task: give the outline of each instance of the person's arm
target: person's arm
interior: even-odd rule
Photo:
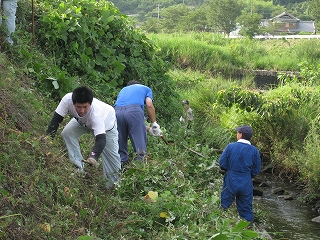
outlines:
[[[258,150],[259,149],[256,149],[254,163],[253,161],[253,166],[251,174],[252,179],[253,178],[260,173],[261,169],[261,159],[260,154]]]
[[[156,117],[154,105],[153,106],[152,99],[149,97],[147,97],[146,100],[147,112],[151,122],[150,127],[148,132],[154,136],[161,136],[162,134],[162,132],[159,125],[156,121]]]
[[[106,145],[106,134],[100,134],[95,137],[95,143],[91,153],[89,157],[90,158],[94,158],[96,160],[98,159]]]
[[[64,118],[56,112],[55,112],[48,126],[46,131],[47,135],[51,135],[49,136],[54,137],[56,132],[58,128],[60,123],[62,122]]]
[[[97,162],[98,159],[102,152],[105,147],[106,143],[106,134],[98,134],[95,138],[95,143],[91,153],[87,159],[86,160],[82,160],[92,166],[96,166]]]
[[[155,109],[151,98],[149,97],[147,97],[146,100],[146,108],[148,109],[146,109],[151,122],[152,123],[156,122],[156,118]]]
[[[229,145],[227,145],[227,146],[223,151],[219,159],[219,165],[221,170],[226,171],[228,170],[228,163],[229,149]]]

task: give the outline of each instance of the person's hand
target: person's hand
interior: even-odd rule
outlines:
[[[150,124],[151,128],[149,131],[153,136],[161,136],[162,134],[162,132],[159,125],[155,122],[154,122]]]
[[[96,166],[97,164],[97,162],[94,158],[90,157],[86,160],[82,160],[86,163],[87,163],[92,166]]]
[[[184,122],[185,121],[183,117],[181,116],[179,119],[180,122]]]
[[[150,135],[155,136],[152,128],[150,128],[147,130]]]

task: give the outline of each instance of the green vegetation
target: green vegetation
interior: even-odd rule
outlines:
[[[101,165],[97,168],[87,168],[88,176],[84,178],[74,173],[71,165],[68,160],[63,143],[59,138],[52,141],[43,137],[44,130],[54,107],[51,99],[37,94],[32,89],[33,80],[26,78],[16,67],[14,75],[6,65],[10,62],[1,54],[1,70],[7,77],[1,83],[1,126],[0,131],[1,141],[0,154],[1,160],[0,171],[1,216],[0,233],[1,237],[12,239],[21,239],[31,237],[35,239],[107,239],[143,239],[147,238],[162,239],[182,238],[247,239],[259,236],[257,232],[246,229],[247,223],[239,220],[234,209],[223,213],[219,207],[219,193],[222,179],[218,169],[214,165],[217,159],[208,146],[194,145],[193,137],[186,141],[184,129],[176,126],[176,131],[169,132],[163,127],[166,138],[175,140],[174,145],[165,145],[160,138],[149,138],[148,164],[142,165],[131,165],[123,174],[122,181],[114,192],[107,192],[104,188]],[[195,151],[199,151],[205,157],[200,157],[184,148],[184,145],[193,146]],[[90,142],[83,138],[82,143],[86,152],[90,151]],[[263,215],[257,214],[257,222],[263,220]],[[158,192],[158,198],[151,197],[152,192]]]
[[[20,25],[15,35],[16,44],[12,47],[2,44],[0,59],[1,78],[0,85],[0,180],[0,237],[10,239],[154,239],[261,239],[265,237],[258,226],[265,223],[265,214],[258,206],[254,206],[257,226],[252,230],[246,228],[248,223],[240,220],[234,207],[224,213],[219,207],[219,199],[222,177],[216,165],[219,156],[217,152],[235,139],[235,126],[245,123],[252,125],[255,131],[253,142],[261,151],[264,163],[273,163],[283,177],[290,177],[304,184],[309,197],[319,193],[319,119],[319,42],[311,40],[275,40],[261,41],[246,39],[227,39],[219,35],[193,33],[189,35],[143,34],[132,28],[123,15],[109,3],[86,1],[54,2],[55,8],[46,2],[36,6],[36,17],[38,29],[35,39],[29,34],[27,25]],[[158,119],[166,138],[175,142],[167,145],[159,138],[149,137],[147,164],[132,164],[123,172],[122,180],[113,192],[107,192],[104,188],[101,165],[96,168],[87,168],[88,176],[84,178],[74,173],[61,138],[50,140],[44,136],[45,130],[60,97],[77,85],[87,85],[93,88],[97,97],[113,105],[115,95],[123,85],[134,77],[151,86],[154,91]],[[301,71],[300,78],[282,75],[279,85],[260,90],[256,88],[251,73],[240,79],[233,77],[238,70],[251,72],[256,69]],[[182,129],[178,120],[183,110],[181,99],[189,99],[196,118],[192,129]],[[89,152],[92,142],[85,138],[80,141],[85,154]],[[28,22],[30,12],[21,10],[19,22]],[[109,28],[99,22],[96,15],[107,21]],[[76,21],[89,27],[76,28]],[[101,37],[108,43],[100,43]],[[81,13],[88,17],[82,20]]]
[[[136,0],[113,0],[112,2],[123,12],[131,16],[140,28],[149,33],[159,33],[186,32],[197,31],[218,33],[222,31],[227,35],[232,31],[236,30],[236,23],[240,24],[245,30],[240,32],[241,35],[251,37],[255,34],[273,33],[275,29],[270,27],[266,28],[260,25],[261,19],[269,19],[278,15],[285,11],[290,13],[302,20],[311,20],[315,19],[318,23],[319,15],[319,7],[318,0],[307,1],[295,0],[276,1],[254,0],[256,1],[248,0],[237,1],[229,0],[222,0],[218,1],[214,0],[205,1],[179,0],[164,0],[158,1],[146,0],[142,1]]]
[[[239,39],[227,39],[218,34],[198,33],[182,34],[176,33],[174,34],[152,34],[148,35],[160,48],[164,59],[171,62],[180,68],[189,68],[213,74],[217,74],[222,73],[225,77],[231,76],[242,70],[257,70],[294,71],[299,71],[301,62],[315,65],[319,64],[319,50],[320,44],[317,39],[309,40],[288,40],[284,39],[278,40],[261,40]]]

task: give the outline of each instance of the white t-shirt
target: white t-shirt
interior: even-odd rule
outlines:
[[[103,102],[95,98],[94,98],[92,103],[88,112],[85,116],[81,117],[77,113],[72,101],[72,93],[68,93],[63,97],[55,111],[60,115],[64,117],[69,113],[76,119],[81,126],[86,127],[93,130],[94,136],[96,136],[100,134],[104,134],[107,130],[113,129],[116,119],[115,112],[114,108],[110,105]]]

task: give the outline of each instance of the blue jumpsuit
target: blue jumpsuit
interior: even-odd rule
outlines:
[[[252,223],[254,218],[252,209],[253,195],[253,187],[252,178],[256,176],[261,170],[261,160],[259,152],[255,146],[251,145],[249,141],[241,139],[237,142],[228,144],[220,157],[220,169],[226,170],[221,196],[221,205],[223,209],[229,208],[236,198],[236,206],[239,213],[240,217]]]

